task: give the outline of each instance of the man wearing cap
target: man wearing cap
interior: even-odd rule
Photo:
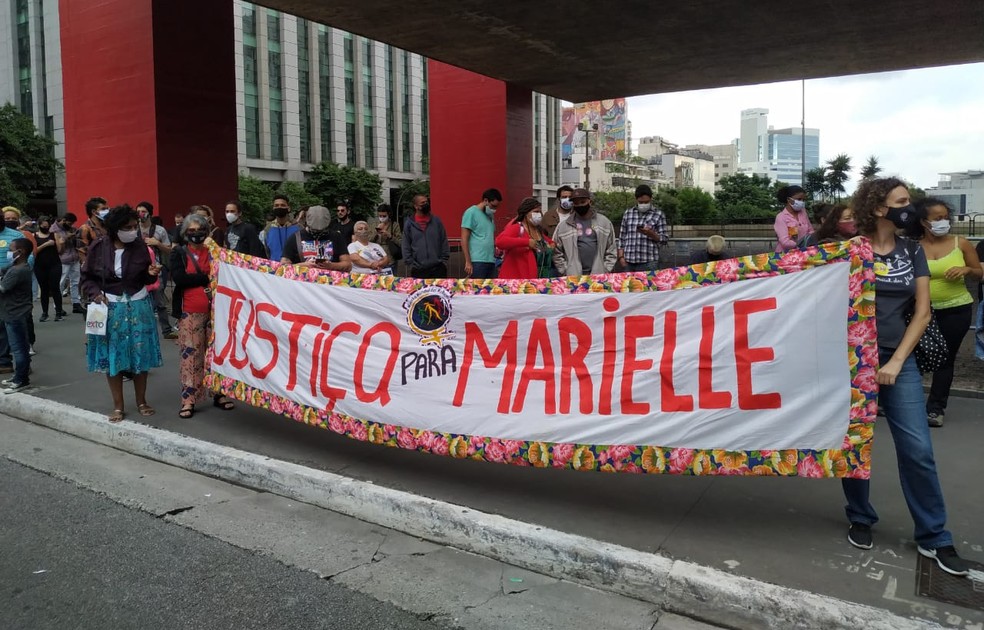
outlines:
[[[619,240],[620,244],[618,255],[619,262],[628,272],[645,272],[658,270],[659,246],[666,243],[666,222],[664,214],[652,204],[652,189],[647,185],[641,184],[635,190],[636,206],[626,210],[623,216]]]
[[[617,260],[617,248],[613,225],[606,217],[596,212],[591,206],[590,194],[586,189],[576,188],[572,195],[573,213],[569,218],[559,224],[555,233],[554,265],[562,276],[573,276],[611,273]]]
[[[723,236],[717,235],[713,235],[708,238],[704,249],[695,252],[691,255],[690,264],[698,264],[728,259],[732,257],[730,253],[725,250],[726,241]]]
[[[331,229],[332,222],[329,210],[322,206],[310,206],[305,215],[306,226],[284,243],[281,262],[296,264],[304,268],[315,268],[343,272],[349,272],[352,266],[348,254],[348,243],[344,242],[342,234]]]

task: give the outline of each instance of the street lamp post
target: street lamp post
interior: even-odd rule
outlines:
[[[584,187],[586,190],[590,190],[590,156],[589,149],[590,145],[589,140],[589,134],[598,132],[599,126],[597,123],[590,125],[586,122],[581,122],[579,125],[579,130],[583,131],[585,135],[585,161],[584,174],[585,178]]]

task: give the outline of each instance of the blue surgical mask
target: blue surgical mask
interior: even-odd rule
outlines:
[[[949,219],[943,219],[936,221],[930,221],[930,232],[937,236],[944,236],[950,232],[951,226]]]
[[[805,210],[806,204],[804,200],[790,200],[792,209],[797,212]]]
[[[6,256],[8,262],[13,263],[16,259],[16,253],[13,251],[8,250],[10,251],[7,251]]]

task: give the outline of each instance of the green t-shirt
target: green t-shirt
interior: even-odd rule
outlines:
[[[494,230],[494,221],[486,212],[477,206],[471,206],[465,212],[462,218],[461,228],[470,230],[471,234],[469,241],[469,251],[472,262],[482,262],[491,263],[495,261]]]

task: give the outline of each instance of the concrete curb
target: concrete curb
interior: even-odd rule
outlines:
[[[706,567],[550,529],[395,490],[130,422],[111,424],[102,415],[41,398],[22,394],[0,397],[0,412],[127,452],[237,484],[298,500],[435,542],[488,557],[543,574],[649,602],[669,611],[727,627],[784,629],[789,628],[897,630],[940,627],[894,615],[888,611],[734,575]]]

